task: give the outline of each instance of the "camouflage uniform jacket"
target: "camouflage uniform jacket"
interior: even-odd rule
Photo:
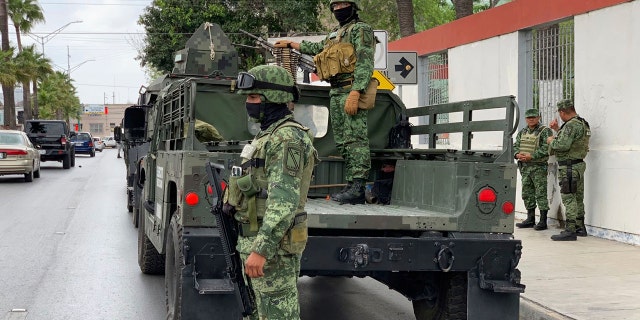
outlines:
[[[582,118],[577,115],[564,123],[558,132],[557,136],[549,145],[549,155],[556,155],[558,161],[584,159],[589,151],[589,141],[591,134],[589,124]]]
[[[294,119],[291,115],[276,122],[256,135],[254,142],[269,135],[267,142],[263,144],[264,150],[257,149],[255,155],[264,155],[264,174],[266,179],[267,189],[266,209],[256,237],[240,237],[238,244],[238,251],[245,253],[255,252],[269,259],[278,254],[286,254],[279,250],[281,240],[292,225],[295,214],[303,210],[310,183],[312,169],[315,161],[316,152],[308,132],[295,126],[286,126],[285,123]]]
[[[372,27],[363,22],[354,20],[343,26],[335,29],[321,42],[302,41],[300,45],[300,52],[307,54],[316,55],[323,50],[327,42],[341,34],[341,42],[350,42],[354,47],[356,58],[356,63],[353,75],[354,80],[352,85],[351,90],[363,92],[367,87],[371,79],[374,69],[374,54],[376,41]],[[343,81],[351,78],[352,74],[339,74],[331,81]]]
[[[535,146],[535,150],[531,154],[532,157],[531,162],[539,163],[547,161],[549,156],[547,138],[553,135],[552,130],[549,128],[540,124],[538,124],[535,128],[531,129],[528,126],[519,131],[513,146],[514,158],[521,150],[521,139],[524,134],[534,134],[538,135],[537,140],[537,145]]]

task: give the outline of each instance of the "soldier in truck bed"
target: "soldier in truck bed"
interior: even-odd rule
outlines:
[[[374,68],[374,54],[376,39],[371,26],[359,20],[357,11],[363,8],[354,0],[330,0],[330,8],[340,25],[329,34],[324,41],[315,43],[307,41],[298,43],[287,40],[280,40],[275,43],[275,47],[296,49],[303,53],[315,55],[314,60],[318,71],[316,72],[321,79],[329,82],[332,88],[330,92],[330,118],[336,145],[344,160],[347,185],[341,192],[331,195],[331,199],[340,203],[365,204],[365,185],[368,178],[371,165],[367,124],[368,109],[373,107],[372,103],[375,99],[378,81],[372,79]],[[347,57],[347,64],[336,57]]]
[[[246,104],[247,113],[251,120],[260,123],[261,130],[250,144],[242,150],[242,174],[231,174],[227,203],[234,205],[235,218],[239,223],[240,234],[237,247],[245,263],[245,274],[252,279],[252,285],[256,298],[259,319],[264,320],[284,319],[289,320],[299,319],[299,307],[297,281],[300,271],[301,256],[307,241],[307,216],[304,210],[313,169],[317,153],[312,143],[312,135],[308,129],[296,122],[287,106],[288,102],[297,100],[298,92],[291,75],[283,68],[275,66],[260,66],[239,74],[237,82],[238,93],[247,95]]]

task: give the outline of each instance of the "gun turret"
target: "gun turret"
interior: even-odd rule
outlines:
[[[296,80],[296,72],[295,68],[299,67],[304,71],[312,73],[316,73],[316,67],[311,56],[304,54],[297,50],[286,48],[277,48],[262,37],[256,36],[244,30],[240,29],[238,30],[256,40],[256,44],[269,51],[276,59],[277,65],[283,67],[289,71]]]
[[[238,54],[232,43],[222,30],[218,24],[207,23],[202,24],[194,33],[187,42],[185,48],[175,53],[174,58],[174,67],[172,71],[172,75],[202,76],[212,76],[235,77],[238,72]]]

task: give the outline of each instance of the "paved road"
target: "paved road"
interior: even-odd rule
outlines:
[[[25,184],[19,176],[0,176],[0,319],[56,320],[127,319],[165,319],[164,277],[143,275],[137,266],[137,231],[133,227],[126,209],[125,168],[122,159],[116,159],[116,149],[107,149],[93,158],[77,156],[75,169],[63,170],[61,163],[44,161],[40,179]],[[302,320],[344,320],[385,319],[404,320],[414,319],[410,302],[372,279],[318,278],[304,277],[300,279]]]

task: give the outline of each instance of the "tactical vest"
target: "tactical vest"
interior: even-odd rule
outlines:
[[[350,74],[354,72],[357,58],[355,53],[355,49],[351,42],[351,31],[358,22],[354,22],[346,25],[331,33],[324,42],[324,47],[322,51],[314,57],[314,62],[316,66],[316,73],[321,80],[328,80],[339,74]],[[347,79],[340,79],[341,82]]]
[[[268,183],[268,178],[265,166],[266,156],[266,145],[270,140],[274,132],[285,127],[295,127],[306,132],[312,142],[313,138],[310,130],[298,123],[287,118],[265,130],[255,137],[251,144],[244,148],[242,154],[242,164],[244,174],[240,177],[230,177],[228,203],[234,206],[237,211],[235,215],[236,220],[241,223],[241,234],[246,237],[256,235],[262,223],[266,210]],[[315,157],[308,158],[308,164],[300,163],[305,168],[297,173],[301,179],[300,194],[296,210],[293,228],[298,222],[304,218],[304,238],[306,243],[306,213],[302,219],[307,198]],[[290,231],[285,237],[291,236]],[[284,251],[298,251],[294,249],[288,250]]]
[[[561,131],[567,126],[576,127],[580,126],[584,127],[584,134],[572,143],[569,150],[565,151],[556,151],[556,154],[558,161],[571,160],[577,160],[585,158],[589,150],[589,142],[591,134],[590,127],[588,123],[585,119],[578,116],[575,116],[564,124],[560,130]]]
[[[523,129],[520,138],[520,152],[527,152],[525,153],[533,154],[539,146],[540,142],[540,137],[541,133],[546,127],[539,124],[531,133],[528,127]],[[543,158],[537,159],[530,161],[532,163],[542,163],[548,161],[548,156]]]

